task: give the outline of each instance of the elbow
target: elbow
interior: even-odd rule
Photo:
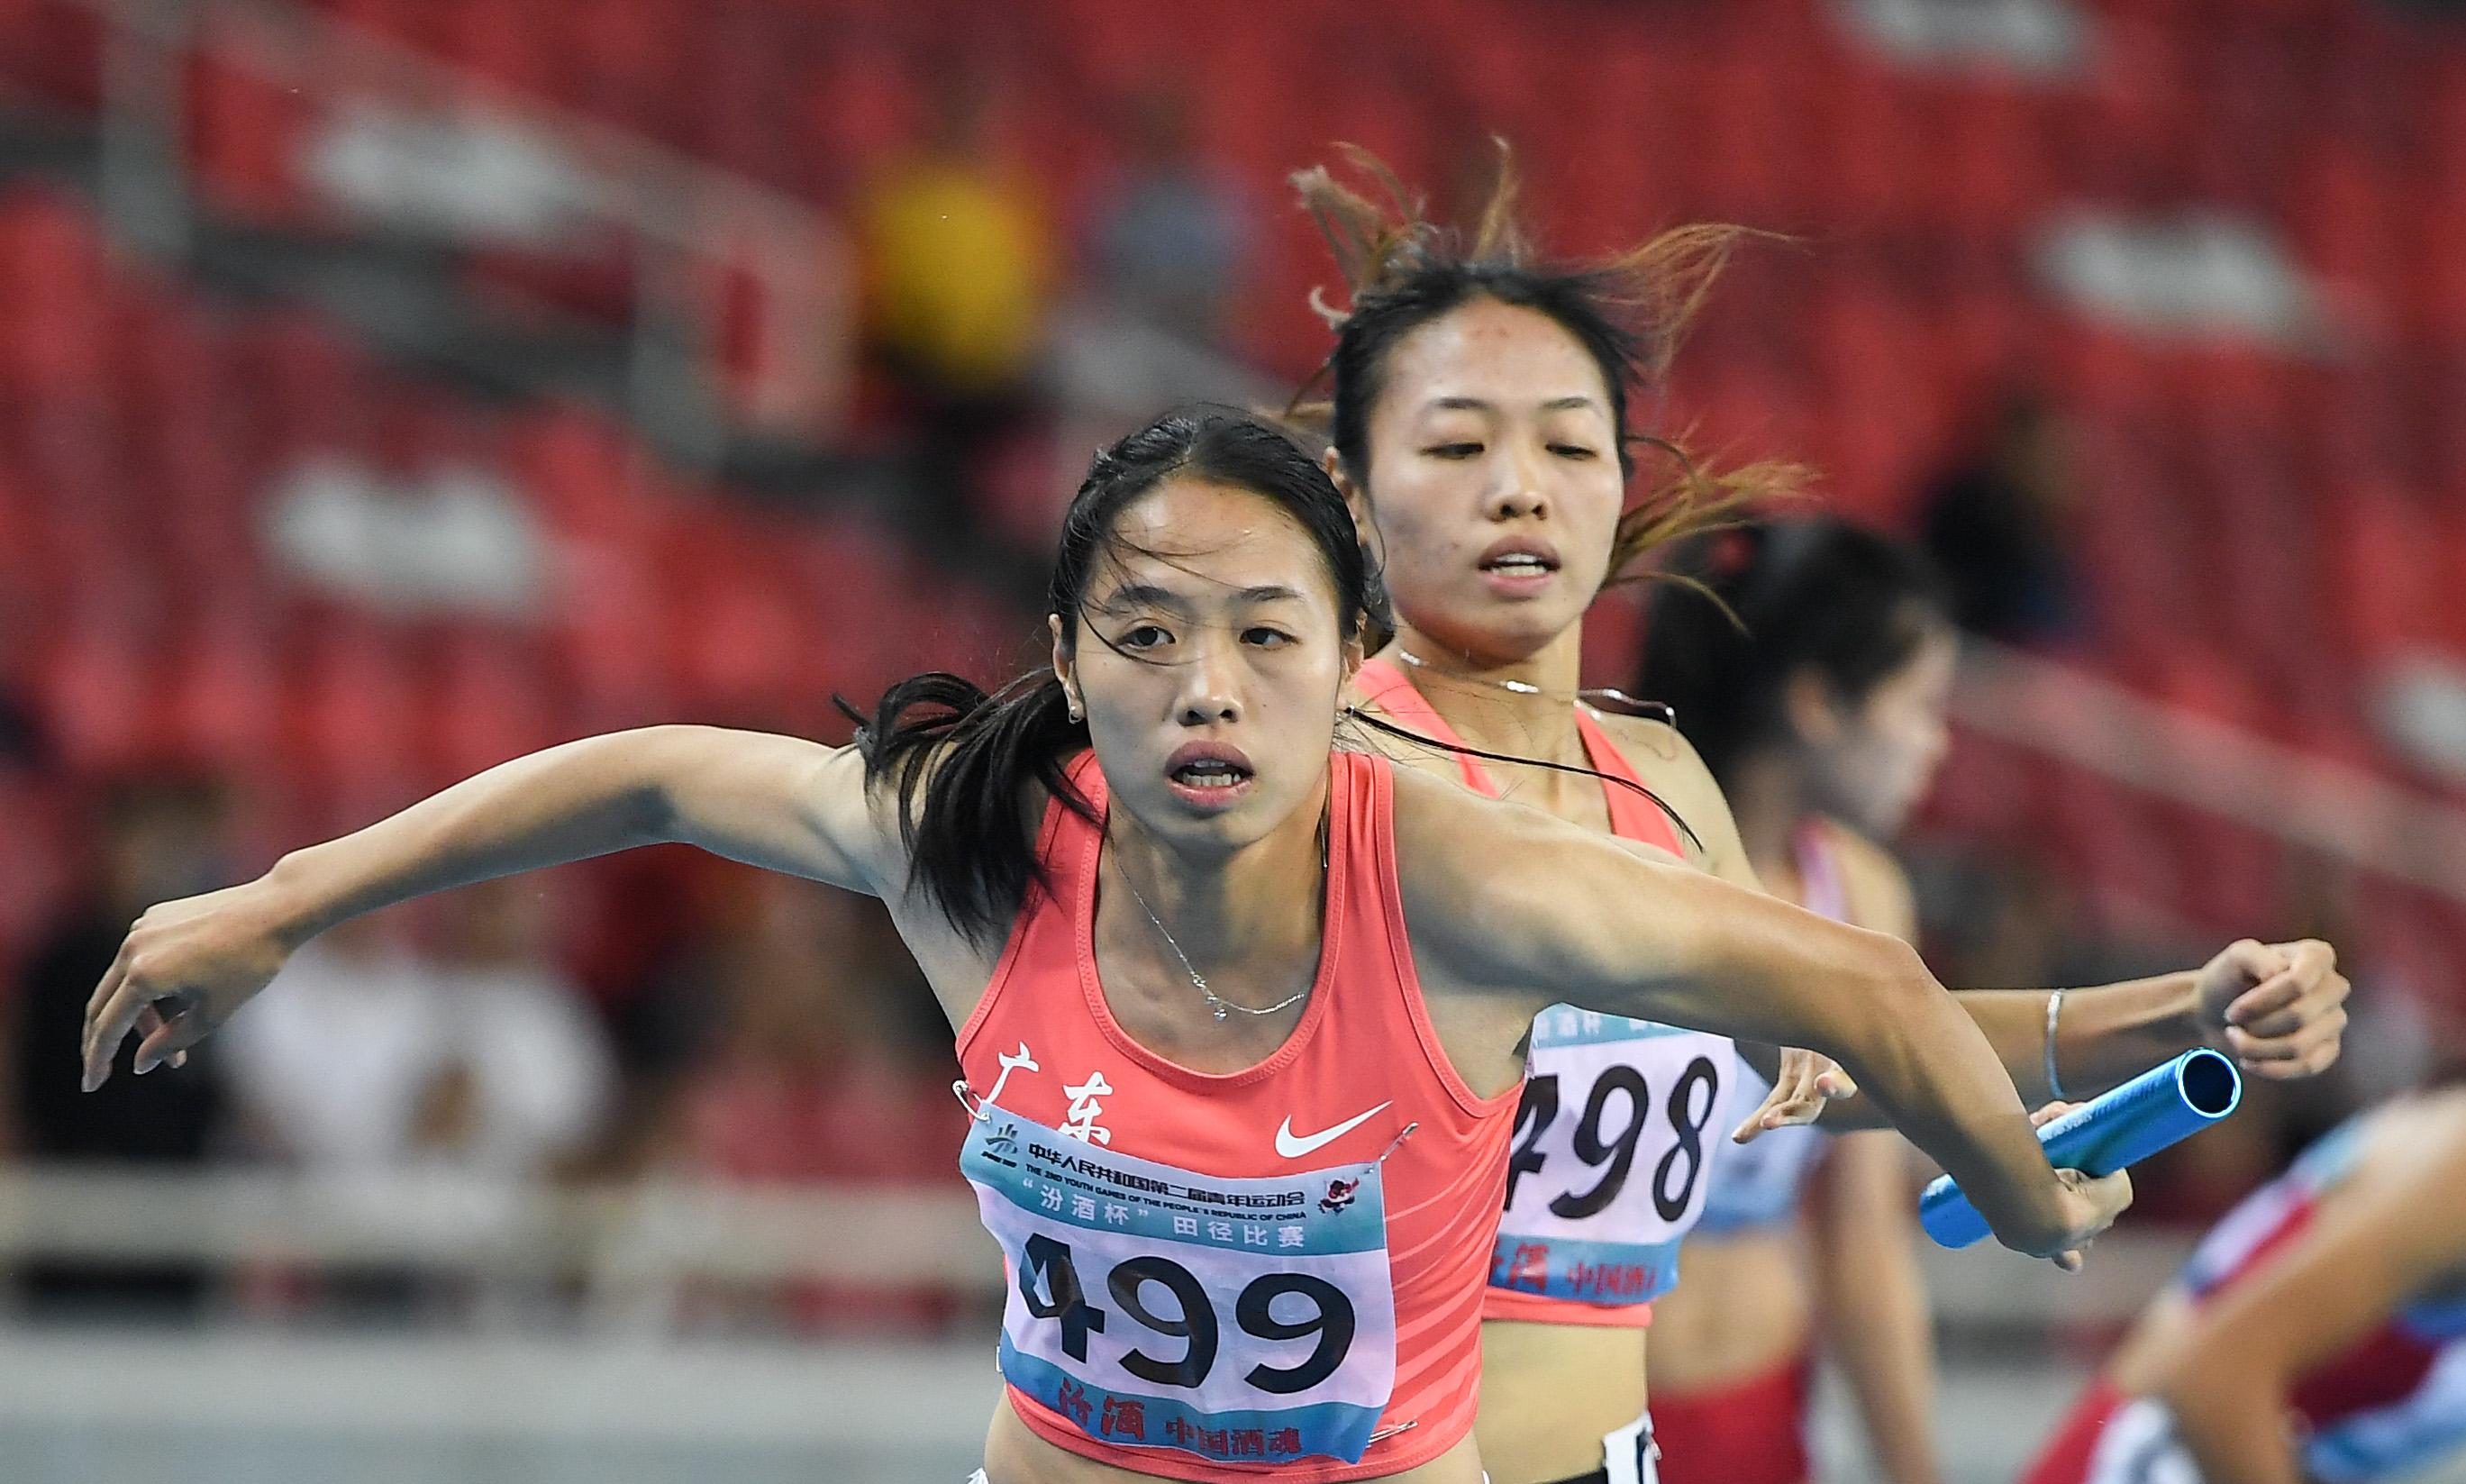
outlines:
[[[1844,1063],[1863,1083],[1870,1072],[1921,1057],[1916,1039],[1923,1026],[1948,1007],[1950,1000],[1911,945],[1885,934],[1869,933],[1853,977],[1857,993],[1842,998],[1846,1017],[1835,1033],[1844,1044],[1836,1049],[1816,1046]]]
[[[1881,996],[1905,1003],[1933,1003],[1947,994],[1910,943],[1888,934],[1874,933],[1872,972],[1878,982]]]

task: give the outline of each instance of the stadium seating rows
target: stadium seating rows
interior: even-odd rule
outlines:
[[[1836,508],[1904,526],[1936,459],[1967,436],[1999,388],[2034,382],[2080,416],[2088,483],[2078,519],[2095,622],[2082,658],[2146,692],[2341,758],[2395,770],[2365,729],[2363,687],[2379,660],[2415,645],[2466,651],[2466,40],[2358,0],[2097,0],[2089,64],[2073,78],[1899,68],[1855,42],[1825,0],[1670,0],[1651,6],[1515,5],[1504,0],[1301,0],[1270,25],[1225,0],[1156,8],[1123,0],[1031,0],[997,10],[907,0],[594,0],[543,10],[480,0],[319,0],[324,10],[531,93],[831,205],[920,134],[939,79],[1002,79],[1003,140],[1061,205],[1084,202],[1121,162],[1110,102],[1166,76],[1187,91],[1206,155],[1269,204],[1284,174],[1347,139],[1379,149],[1405,178],[1445,187],[1470,175],[1493,128],[1517,142],[1555,246],[1602,251],[1672,221],[1713,216],[1792,233],[1800,243],[1750,247],[1681,363],[1669,416],[1737,454],[1781,452],[1820,465]],[[175,646],[123,632],[142,594],[206,594],[196,575],[253,561],[240,508],[270,458],[324,438],[377,439],[375,400],[280,391],[379,374],[299,323],[230,330],[165,286],[128,281],[0,306],[17,428],[0,522],[44,523],[33,576],[86,570],[85,596],[48,593],[41,606],[73,635],[58,651],[192,664],[194,694],[351,695],[303,711],[287,746],[438,767],[656,698],[749,693],[790,674],[801,599],[886,587],[873,562],[783,564],[743,523],[689,539],[613,433],[571,413],[499,415],[431,397],[409,440],[460,436],[499,451],[571,529],[591,575],[570,633],[498,642],[399,635],[328,615],[278,661],[238,654],[251,598],[208,597]],[[2072,317],[2036,289],[2029,254],[2050,211],[2082,200],[2127,211],[2226,206],[2278,230],[2319,285],[2329,322],[2321,349],[2154,343]],[[2271,870],[2212,870],[2221,828],[1982,744],[1963,750],[1933,814],[1948,824],[2040,832],[2100,885],[2217,926],[2269,917],[2283,894]],[[190,98],[191,149],[212,199],[235,214],[314,222],[295,168],[308,113],[280,91],[199,64]],[[1305,297],[1332,276],[1312,236],[1281,217],[1249,274],[1244,348],[1263,364],[1298,377],[1325,346]],[[91,31],[59,0],[0,0],[0,73],[59,102],[91,101]],[[40,211],[15,206],[6,253],[20,281],[106,281]],[[231,395],[234,364],[269,367],[259,452],[238,461],[191,432]],[[101,737],[142,732],[112,663],[81,659],[57,679]],[[161,423],[126,447],[73,434],[67,404],[107,387]],[[406,644],[434,691],[384,700],[341,683]],[[450,730],[415,725],[453,687],[540,696]],[[779,571],[697,592],[691,542]],[[163,502],[137,544],[115,537],[135,489]],[[184,726],[246,730],[200,703]],[[216,348],[199,362],[172,349],[181,334]],[[101,348],[146,345],[129,366]]]
[[[22,186],[0,193],[0,585],[62,762],[86,774],[159,761],[232,768],[262,797],[268,841],[298,842],[523,751],[595,729],[688,716],[843,735],[828,706],[833,690],[866,699],[896,675],[972,657],[983,662],[1005,618],[966,592],[926,577],[902,543],[855,518],[768,515],[664,475],[616,424],[573,407],[493,405],[459,389],[388,371],[333,330],[303,315],[222,304],[109,254],[89,208],[64,195]],[[492,472],[523,494],[551,533],[554,598],[536,619],[445,615],[391,617],[304,587],[273,567],[259,530],[268,493],[307,461],[342,460],[394,477],[465,466]]]

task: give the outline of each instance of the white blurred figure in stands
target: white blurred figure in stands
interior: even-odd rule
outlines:
[[[595,1014],[547,953],[544,903],[537,886],[495,881],[449,896],[434,958],[414,953],[388,918],[357,922],[300,952],[280,976],[288,991],[234,1022],[229,1055],[235,1091],[259,1135],[311,1170],[347,1179],[422,1174],[452,1176],[475,1190],[511,1187],[547,1173],[594,1135],[613,1095],[612,1057]]]

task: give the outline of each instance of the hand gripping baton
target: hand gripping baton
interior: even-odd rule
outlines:
[[[2101,1177],[2130,1165],[2228,1116],[2240,1103],[2241,1082],[2233,1063],[2216,1050],[2202,1048],[2183,1053],[2041,1127],[2037,1133],[2051,1165]],[[1936,1179],[1923,1192],[1919,1205],[1920,1225],[1939,1245],[1953,1248],[1968,1247],[1991,1233],[1987,1224],[1950,1176]]]

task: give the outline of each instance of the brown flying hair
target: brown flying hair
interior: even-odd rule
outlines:
[[[1686,329],[1710,296],[1714,281],[1750,228],[1695,223],[1662,232],[1636,248],[1587,263],[1545,260],[1516,213],[1520,182],[1512,148],[1501,139],[1496,182],[1470,236],[1430,221],[1422,203],[1370,150],[1339,144],[1339,157],[1369,181],[1367,193],[1345,185],[1324,165],[1295,173],[1291,181],[1322,233],[1350,293],[1346,307],[1336,308],[1315,288],[1311,303],[1336,334],[1335,346],[1285,410],[1288,419],[1327,438],[1355,483],[1369,488],[1368,422],[1383,387],[1385,357],[1408,332],[1483,297],[1545,314],[1575,337],[1597,363],[1607,388],[1621,470],[1632,482],[1637,445],[1650,449],[1670,468],[1620,517],[1606,580],[1626,581],[1648,554],[1682,536],[1733,524],[1747,507],[1803,492],[1813,473],[1803,464],[1766,460],[1721,470],[1695,456],[1679,438],[1631,432],[1629,402],[1638,392],[1662,386]]]

